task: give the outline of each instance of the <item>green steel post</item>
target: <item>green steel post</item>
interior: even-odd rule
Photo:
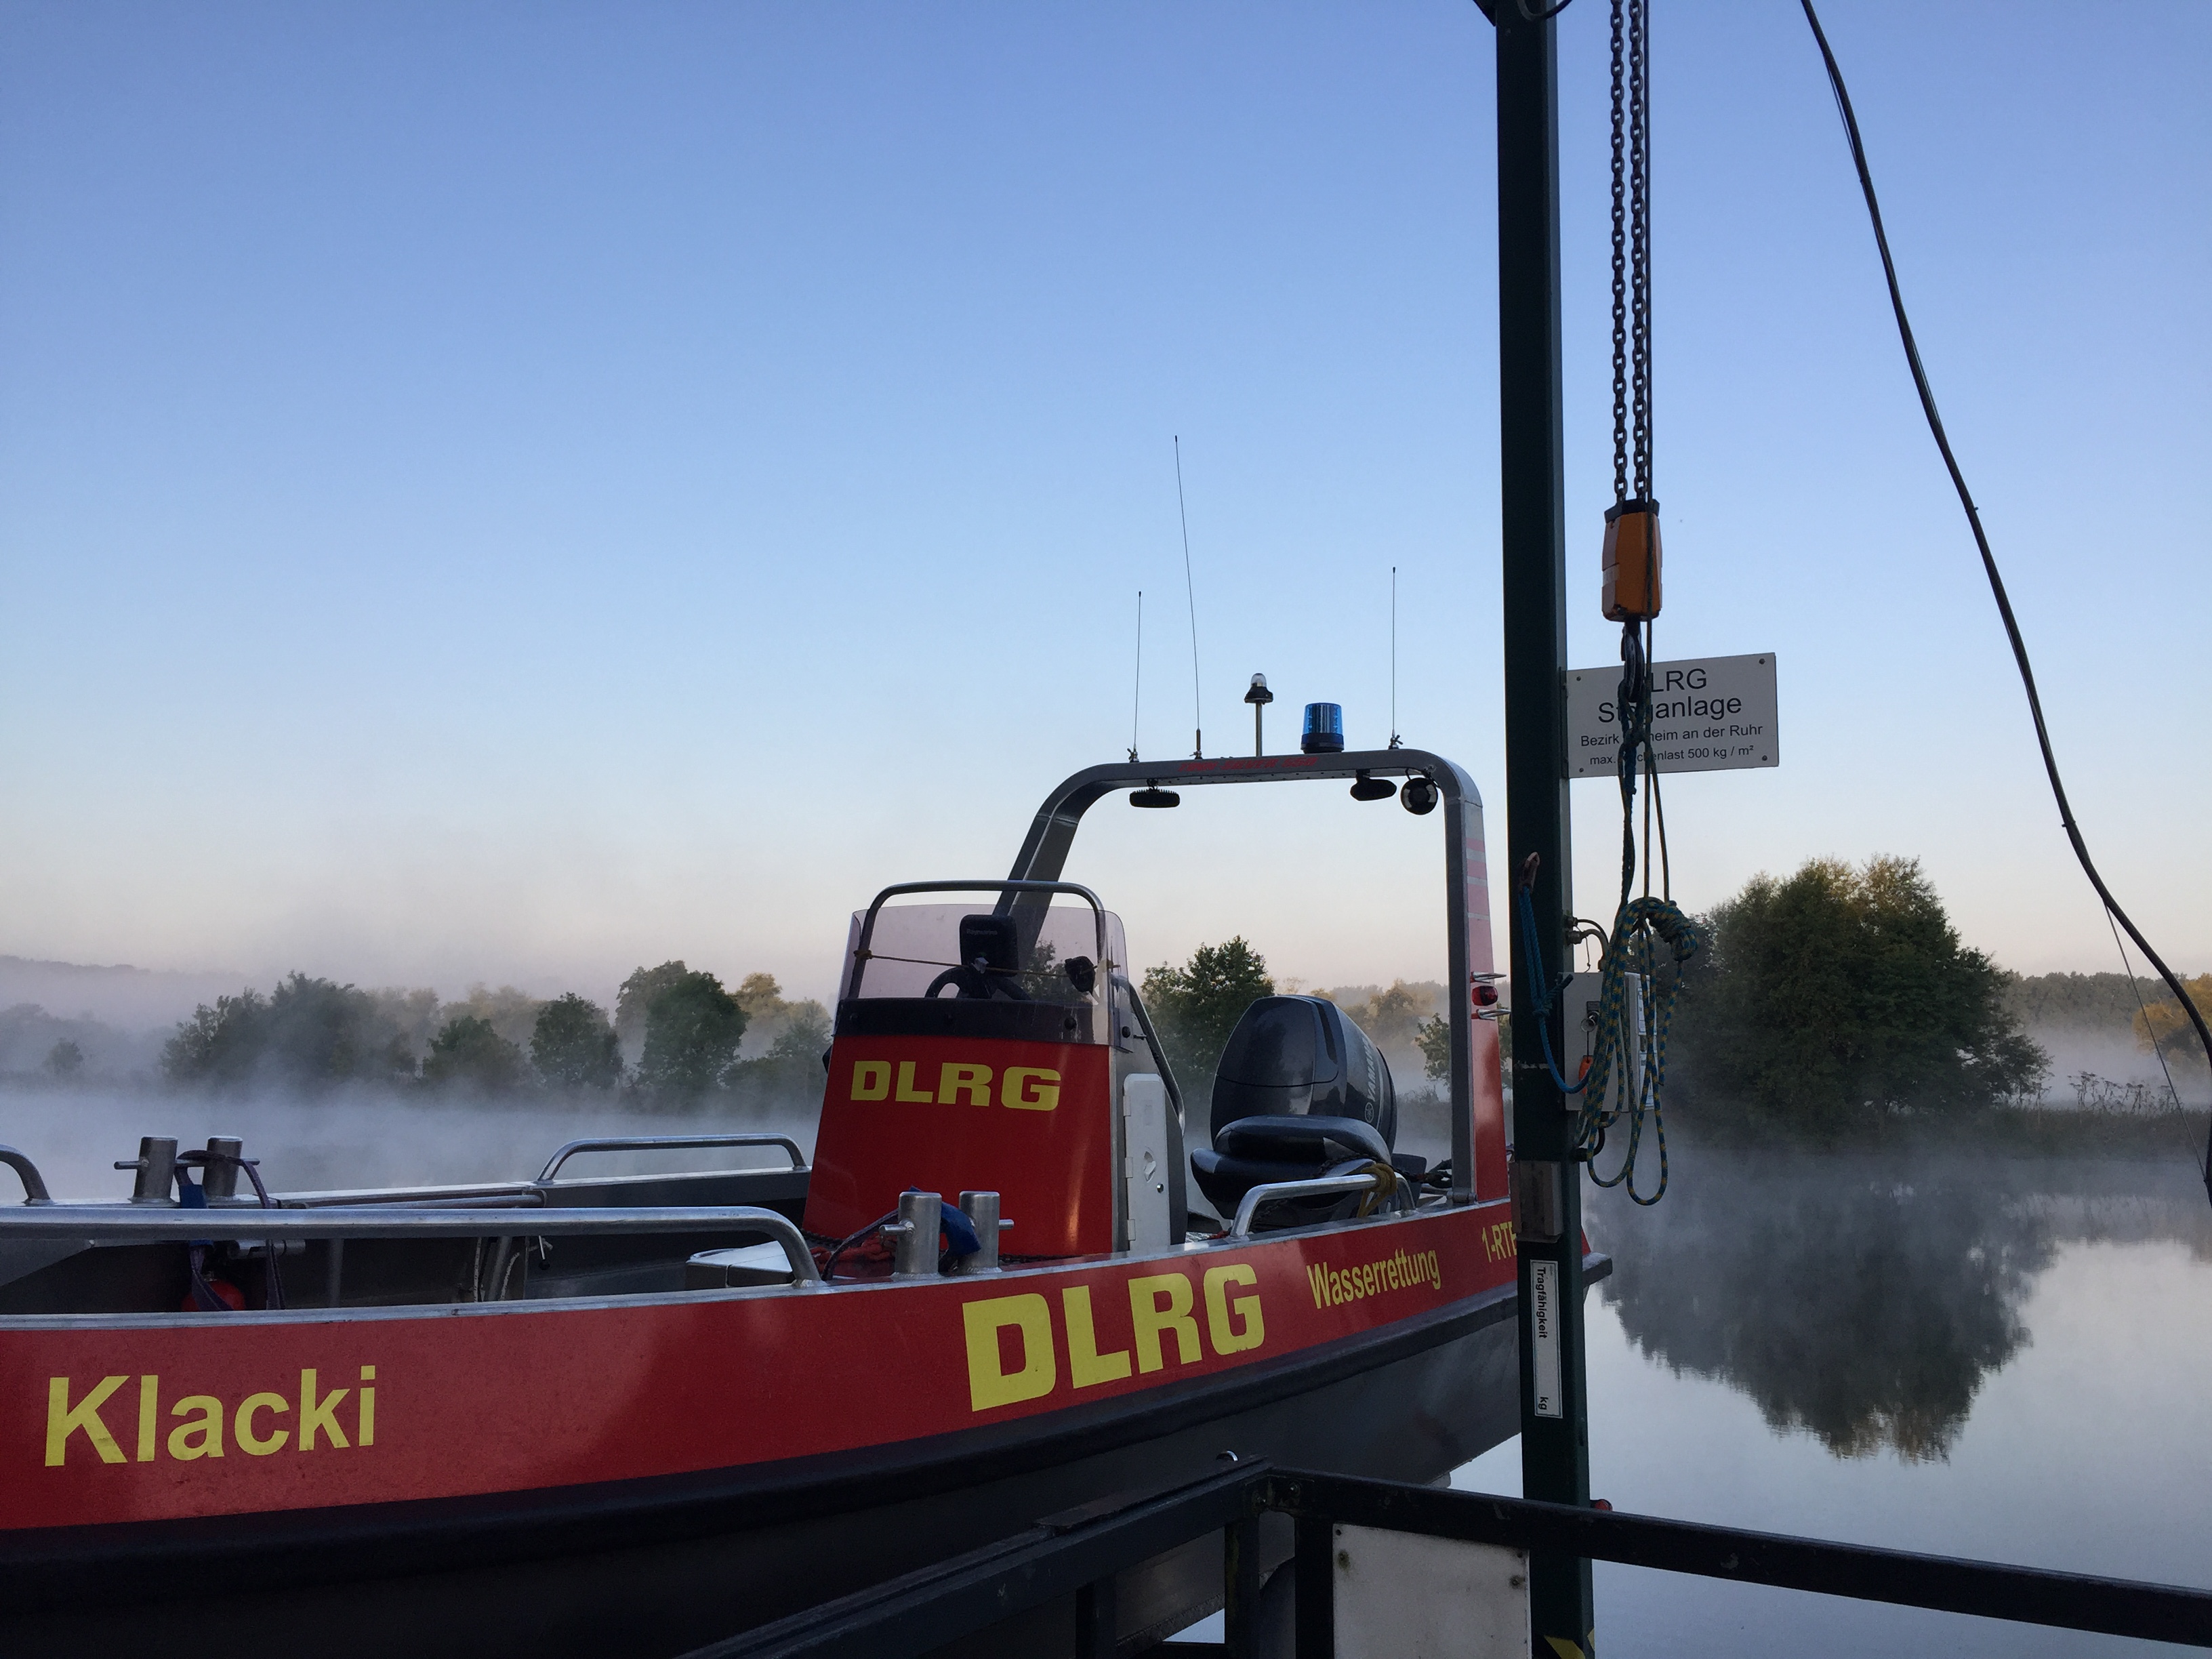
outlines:
[[[1542,7],[1496,0],[1501,432],[1508,860],[1503,880],[1516,893],[1531,854],[1539,859],[1532,897],[1547,971],[1562,967],[1571,905],[1569,802],[1562,764],[1566,635],[1562,450],[1556,54],[1553,26]],[[1528,981],[1518,897],[1510,904],[1516,1222],[1520,1228],[1519,1315],[1522,1489],[1528,1498],[1586,1505],[1589,1498],[1583,1338],[1579,1167],[1571,1160],[1566,1103],[1544,1066],[1535,1012],[1543,988]],[[1536,1659],[1568,1659],[1594,1649],[1590,1568],[1587,1559],[1538,1554],[1531,1562],[1531,1622]],[[1548,1015],[1553,1054],[1567,1054],[1562,1009]]]

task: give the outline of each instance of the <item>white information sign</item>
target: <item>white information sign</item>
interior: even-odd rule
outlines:
[[[1530,1264],[1531,1307],[1530,1328],[1532,1339],[1534,1395],[1534,1412],[1538,1417],[1558,1418],[1563,1417],[1561,1355],[1559,1327],[1559,1263],[1538,1260]]]
[[[1779,757],[1776,657],[1772,653],[1653,664],[1652,751],[1660,772],[1668,773],[1777,766]],[[1567,729],[1563,774],[1569,778],[1616,777],[1621,736],[1616,707],[1621,670],[1617,666],[1568,672],[1565,677]]]

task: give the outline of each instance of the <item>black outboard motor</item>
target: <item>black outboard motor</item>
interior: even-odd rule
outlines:
[[[1261,1183],[1316,1177],[1350,1160],[1390,1163],[1396,1127],[1395,1088],[1386,1060],[1364,1034],[1335,1004],[1324,998],[1285,995],[1260,999],[1247,1009],[1231,1034],[1218,1064],[1212,1099],[1212,1146],[1197,1148],[1192,1155],[1193,1171],[1208,1200],[1226,1218],[1251,1188]]]

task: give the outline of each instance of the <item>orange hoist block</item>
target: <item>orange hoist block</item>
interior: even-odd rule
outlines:
[[[1603,615],[1609,621],[1642,621],[1654,618],[1662,608],[1661,544],[1657,502],[1629,498],[1607,509],[1602,560]]]

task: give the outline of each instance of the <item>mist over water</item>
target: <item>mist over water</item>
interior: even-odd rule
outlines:
[[[1942,1459],[1967,1421],[1981,1385],[2033,1339],[2021,1313],[2040,1278],[2068,1245],[2171,1241],[2212,1267],[2212,1207],[2187,1164],[1829,1154],[1815,1158],[1771,1153],[1691,1156],[1661,1204],[1643,1209],[1612,1191],[1595,1194],[1589,1233],[1616,1264],[1598,1293],[1637,1352],[1674,1371],[1721,1379],[1753,1400],[1772,1430],[1808,1434],[1839,1457],[1890,1452],[1908,1460]]]
[[[816,1111],[789,1105],[678,1112],[640,1110],[614,1093],[574,1100],[543,1097],[489,1103],[412,1093],[348,1090],[308,1098],[275,1093],[238,1097],[92,1085],[76,1087],[0,1089],[0,1140],[30,1155],[56,1197],[108,1200],[128,1197],[132,1177],[112,1164],[136,1157],[140,1136],[173,1135],[183,1147],[204,1146],[211,1134],[238,1135],[272,1192],[533,1178],[563,1142],[585,1138],[770,1132],[791,1136],[811,1158],[816,1128]],[[782,1154],[736,1149],[593,1155],[565,1172],[610,1174],[737,1166],[779,1160]],[[0,1170],[0,1201],[8,1201],[13,1174]]]

